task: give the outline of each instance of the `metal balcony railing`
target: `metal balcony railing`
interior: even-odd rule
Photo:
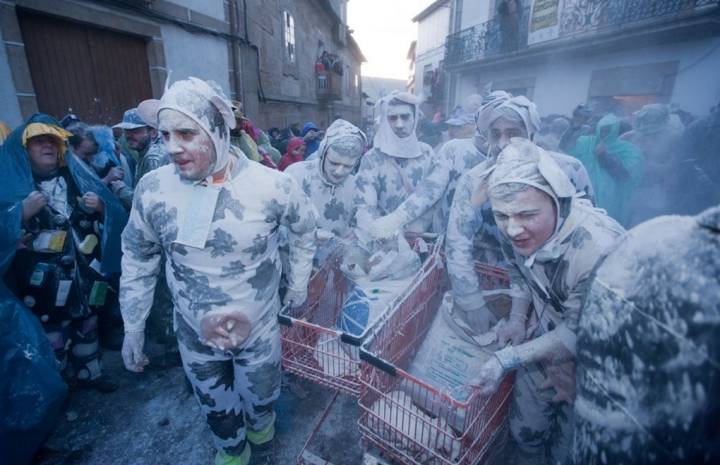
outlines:
[[[449,65],[455,65],[477,60],[492,56],[512,52],[527,47],[529,8],[524,8],[515,15],[504,17],[497,17],[487,22],[470,27],[448,36],[446,42],[445,63]]]
[[[720,0],[565,0],[564,7],[560,14],[560,25],[559,38],[584,33],[592,33],[650,20],[662,20],[674,17],[684,17],[711,11],[718,11]],[[530,10],[526,8],[511,21],[508,17],[503,18],[497,17],[487,22],[462,30],[447,37],[445,55],[445,62],[448,66],[459,65],[527,48],[528,29]]]
[[[585,32],[600,31],[606,28],[610,28],[652,19],[662,19],[680,15],[692,13],[705,7],[719,6],[720,0],[566,0],[561,16],[560,26],[561,36]]]

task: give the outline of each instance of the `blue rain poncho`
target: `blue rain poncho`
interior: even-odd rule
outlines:
[[[4,280],[0,280],[0,454],[4,465],[29,464],[35,452],[52,428],[61,409],[68,389],[60,375],[55,357],[43,328],[35,316],[17,300],[5,284]],[[48,115],[36,114],[24,124],[12,132],[0,150],[0,170],[5,178],[0,188],[0,273],[4,276],[12,262],[21,233],[22,209],[22,200],[35,189],[28,158],[22,142],[22,136],[28,124],[34,122],[57,125]]]
[[[595,135],[589,136],[581,136],[570,154],[581,161],[589,174],[595,194],[596,206],[606,210],[608,214],[622,224],[627,224],[628,217],[633,195],[643,175],[644,158],[639,148],[628,142],[619,139],[620,120],[614,114],[608,114],[599,121]],[[603,142],[609,157],[623,169],[625,175],[621,177],[614,176],[604,167],[596,153],[596,147]],[[603,139],[601,135],[603,128],[608,128],[607,136]]]

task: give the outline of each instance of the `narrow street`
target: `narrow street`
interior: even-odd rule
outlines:
[[[172,465],[180,463],[187,465],[204,465],[211,463],[215,453],[207,426],[189,389],[182,367],[162,368],[156,347],[149,352],[151,366],[143,373],[137,374],[124,370],[119,352],[106,351],[103,358],[106,370],[121,386],[115,393],[106,394],[85,390],[73,390],[64,413],[55,430],[35,459],[35,465],[127,465]],[[277,405],[276,442],[277,464],[293,464],[334,392],[289,375],[284,375],[282,393]],[[346,396],[340,396],[319,435],[309,449],[338,465],[355,465],[362,461],[362,453],[356,423],[358,406],[355,400]]]

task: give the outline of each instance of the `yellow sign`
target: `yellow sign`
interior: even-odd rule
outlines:
[[[542,29],[557,26],[558,20],[559,0],[535,0],[533,4],[530,28],[530,32],[535,32]]]

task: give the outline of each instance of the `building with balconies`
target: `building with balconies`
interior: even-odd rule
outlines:
[[[450,32],[450,20],[451,0],[438,0],[433,2],[414,17],[412,21],[417,23],[418,33],[414,53],[414,71],[412,91],[423,98],[426,113],[434,114],[437,109],[443,110],[446,103],[445,84],[443,69],[443,62],[445,54],[445,44],[446,38]]]
[[[450,81],[449,109],[470,93],[501,89],[531,97],[538,105],[542,114],[569,114],[580,102],[591,102],[599,110],[628,114],[649,103],[672,103],[693,114],[706,114],[720,99],[720,0],[452,0],[452,33],[446,39],[444,65]]]

